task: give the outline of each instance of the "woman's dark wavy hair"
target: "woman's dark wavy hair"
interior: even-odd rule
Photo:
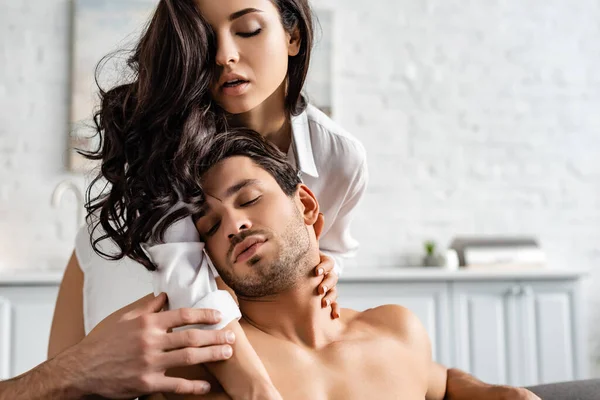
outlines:
[[[215,39],[211,28],[204,20],[192,0],[161,0],[127,63],[132,80],[105,91],[99,85],[100,106],[93,116],[99,145],[96,150],[79,152],[89,159],[100,160],[100,171],[89,186],[86,195],[87,220],[92,227],[92,246],[98,254],[108,259],[115,260],[128,256],[141,263],[151,270],[155,269],[140,246],[154,235],[161,238],[167,226],[187,213],[185,208],[164,218],[174,206],[189,198],[189,191],[196,183],[196,163],[201,152],[203,136],[228,129],[225,112],[211,102],[210,85],[217,73],[215,58]],[[308,71],[313,40],[313,22],[308,0],[271,0],[278,8],[284,28],[289,32],[296,28],[300,31],[301,45],[299,54],[289,58],[287,95],[285,101],[286,111],[291,115],[299,115],[306,107],[306,102],[301,93]],[[112,239],[121,251],[111,254],[103,252],[99,244],[105,239]],[[102,67],[102,61],[96,70],[96,82]],[[97,236],[93,234],[100,226],[103,232]],[[102,185],[99,194],[95,194],[97,185]]]

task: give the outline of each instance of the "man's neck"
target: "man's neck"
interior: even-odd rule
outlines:
[[[319,276],[310,275],[299,280],[296,286],[282,293],[272,296],[268,296],[257,299],[250,299],[238,297],[241,312],[245,321],[249,324],[267,334],[311,348],[320,348],[329,344],[337,338],[342,328],[340,320],[332,320],[330,307],[322,308],[322,296],[317,294],[316,288],[323,278]]]
[[[285,110],[285,96],[286,88],[284,82],[273,94],[257,107],[245,113],[234,115],[230,117],[231,123],[235,126],[242,126],[253,130],[259,133],[266,139],[278,147],[282,152],[287,153],[291,143],[291,123]]]

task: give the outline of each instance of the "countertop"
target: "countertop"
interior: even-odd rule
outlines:
[[[354,282],[403,281],[462,281],[485,280],[539,279],[546,280],[571,279],[587,275],[588,271],[579,269],[567,270],[561,270],[544,268],[530,269],[462,269],[455,271],[433,267],[398,267],[396,268],[346,268],[340,278],[340,282]],[[58,285],[61,281],[64,270],[0,270],[0,285]]]

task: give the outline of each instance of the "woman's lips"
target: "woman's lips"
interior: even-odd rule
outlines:
[[[221,91],[224,95],[229,96],[239,96],[243,94],[247,91],[250,82],[246,81],[233,85],[225,85],[221,86]]]
[[[264,242],[259,242],[255,243],[239,254],[235,261],[235,263],[242,263],[251,258],[266,241]]]

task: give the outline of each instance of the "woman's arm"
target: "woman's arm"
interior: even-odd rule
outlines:
[[[211,380],[206,377],[214,377],[218,383],[227,393],[220,393],[218,398],[247,399],[280,399],[281,397],[273,385],[265,368],[246,336],[237,319],[229,324],[222,330],[234,332],[236,342],[232,345],[233,351],[232,357],[225,361],[204,364],[193,368],[179,368],[168,371],[168,375],[192,379]],[[226,285],[221,278],[217,276],[216,281],[218,289],[228,291],[236,302],[238,301],[233,290]],[[185,397],[164,394],[167,399],[181,399]],[[201,399],[213,397],[194,397]],[[217,382],[213,381],[213,386]]]
[[[246,336],[239,322],[236,320],[227,325],[225,329],[235,332],[235,343],[232,345],[233,349],[233,355],[228,360],[205,364],[206,369],[216,378],[229,396],[233,399],[251,399],[278,400],[283,399],[273,384],[262,362]]]
[[[50,335],[48,351],[48,358],[52,358],[61,352],[81,341],[85,336],[83,317],[83,283],[84,277],[76,256],[74,251],[67,265],[60,287],[55,307]]]
[[[365,194],[368,182],[368,174],[366,158],[364,158],[356,171],[336,217],[328,231],[319,239],[320,250],[326,255],[332,258],[335,264],[334,271],[338,274],[343,270],[343,258],[348,258],[354,256],[358,249],[359,245],[357,241],[352,237],[350,227],[354,216],[354,212],[357,206]]]

